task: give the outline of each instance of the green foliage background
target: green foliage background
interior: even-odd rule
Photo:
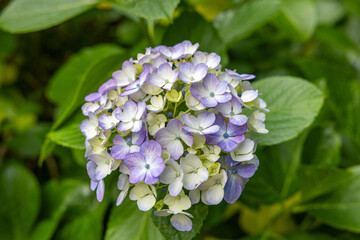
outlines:
[[[360,0],[45,0],[6,0],[0,2],[0,148],[0,239],[30,239],[34,240],[63,239],[131,239],[252,239],[300,239],[360,239]],[[198,205],[192,210],[195,217],[193,231],[185,234],[175,232],[166,219],[160,219],[138,210],[134,202],[126,201],[119,207],[115,206],[117,191],[115,174],[107,178],[105,198],[101,204],[96,202],[95,194],[90,191],[84,155],[84,139],[78,128],[82,118],[80,108],[86,95],[99,87],[124,60],[144,51],[147,46],[170,45],[186,40],[200,43],[200,50],[221,54],[223,66],[244,73],[256,74],[255,87],[260,90],[270,109],[266,122],[270,133],[265,136],[255,136],[259,142],[257,151],[260,161],[259,171],[250,180],[238,202],[231,205],[223,203],[217,206]]]

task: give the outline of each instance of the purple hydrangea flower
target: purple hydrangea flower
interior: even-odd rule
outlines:
[[[216,69],[219,65],[221,60],[220,56],[215,53],[209,53],[211,54],[204,52],[197,51],[199,52],[195,52],[192,62],[195,66],[198,64],[203,63],[207,65],[209,69]]]
[[[158,49],[161,54],[165,57],[170,60],[176,60],[180,58],[184,55],[185,49],[183,45],[178,44],[173,47],[159,46]]]
[[[199,47],[199,43],[192,44],[189,40],[185,40],[182,42],[177,44],[177,45],[181,45],[183,46],[185,50],[184,51],[184,55],[181,57],[188,57],[194,54]]]
[[[166,90],[170,91],[175,81],[177,80],[179,73],[177,70],[172,70],[171,66],[167,63],[164,63],[160,65],[158,69],[151,73],[149,77],[149,82],[154,86],[166,89]]]
[[[126,86],[135,81],[136,76],[135,73],[135,68],[132,61],[125,61],[122,65],[122,70],[119,70],[113,73],[112,78],[116,81],[117,85],[117,86],[122,87]]]
[[[247,116],[239,114],[242,112],[242,106],[238,99],[234,97],[231,99],[232,100],[225,103],[221,103],[216,106],[216,109],[225,117],[229,118],[229,122],[230,122],[235,125],[244,125],[247,121],[248,120]]]
[[[257,169],[259,165],[259,160],[255,157],[250,161],[241,163],[233,161],[230,155],[225,156],[225,164],[221,164],[226,167],[228,178],[224,188],[225,193],[224,198],[226,202],[231,204],[235,202],[240,196],[249,178],[253,176]]]
[[[180,120],[176,119],[171,119],[173,120],[170,120],[166,127],[161,129],[157,131],[154,137],[155,138],[157,142],[159,142],[161,146],[169,152],[172,158],[176,160],[180,158],[183,154],[184,152],[184,148],[180,140],[183,140],[188,146],[192,146],[193,142],[193,137],[188,131],[184,130],[183,125]]]
[[[215,126],[214,124],[216,117],[215,119],[215,114],[211,112],[204,111],[199,114],[198,117],[192,116],[194,115],[186,114],[182,115],[181,117],[183,121],[187,126],[184,126],[184,129],[189,132],[201,135],[212,134],[213,134],[219,131],[219,127],[215,122]]]
[[[147,185],[151,184],[155,184],[159,179],[160,174],[162,173],[165,168],[165,163],[161,156],[162,150],[160,144],[154,140],[150,140],[143,143],[140,147],[140,151],[135,153],[131,153],[126,156],[124,160],[126,166],[129,168],[130,172],[129,178],[129,182],[133,184],[138,183],[144,181]]]
[[[235,88],[241,81],[246,80],[250,80],[255,78],[255,75],[249,74],[239,74],[236,72],[228,69],[224,69],[227,71],[225,72],[219,76],[219,79],[222,81],[226,81],[232,86]]]
[[[232,97],[230,93],[227,92],[227,88],[228,84],[226,81],[219,82],[218,79],[215,74],[209,73],[211,74],[207,74],[202,83],[198,82],[193,84],[190,89],[191,92],[193,96],[199,100],[205,107],[214,107],[219,103],[224,103],[230,101]]]
[[[116,115],[122,112],[120,107],[119,107],[112,111],[111,115],[104,113],[99,117],[99,126],[103,129],[108,130],[113,128],[120,122],[116,117]]]
[[[150,72],[150,68],[149,67],[145,67],[140,75],[139,79],[131,83],[125,88],[125,92],[121,93],[120,96],[127,96],[135,93],[139,91],[142,86],[148,78]]]
[[[142,119],[144,114],[146,110],[146,105],[144,102],[140,102],[136,103],[130,100],[127,100],[125,104],[123,110],[123,112],[117,114],[115,117],[121,121],[118,126],[117,129],[120,131],[125,131],[131,129],[131,131],[136,132],[140,131],[142,127],[143,123]]]
[[[144,142],[146,135],[146,130],[144,126],[139,132],[135,132],[130,135],[130,134],[127,136],[126,140],[119,134],[114,137],[113,141],[114,145],[111,148],[111,156],[115,159],[119,160],[125,158],[127,154],[135,152],[138,152],[140,149],[140,145]]]
[[[220,115],[216,115],[216,119],[215,124],[219,126],[220,128],[218,131],[212,134],[208,135],[206,135],[206,139],[207,143],[213,145],[217,145],[224,151],[229,152],[234,150],[240,142],[241,143],[245,138],[243,134],[244,134],[246,130],[246,124],[239,126],[235,125],[230,122],[226,123],[225,119]]]
[[[208,70],[208,68],[206,64],[201,63],[195,66],[191,63],[187,62],[183,62],[178,65],[179,73],[179,79],[183,81],[184,83],[188,84],[198,82],[202,80],[206,75]]]
[[[105,96],[104,96],[107,92],[111,90],[115,90],[117,87],[117,86],[116,82],[112,79],[109,80],[101,85],[98,90],[98,92],[95,92],[90,94],[85,97],[85,101],[90,102],[100,101],[102,97],[107,97]]]

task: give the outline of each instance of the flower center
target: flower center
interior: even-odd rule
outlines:
[[[178,176],[179,178],[181,174],[180,173],[180,172],[176,172],[176,179]]]
[[[150,165],[149,164],[145,164],[145,168],[148,169],[150,168]]]
[[[132,145],[132,143],[129,139],[129,141],[127,141],[127,145],[130,146]]]
[[[197,129],[200,131],[204,130],[203,129],[201,126]]]
[[[241,97],[242,95],[243,94],[239,92],[238,95],[238,97]]]
[[[214,92],[210,92],[210,97],[214,97],[215,93],[214,95]]]
[[[194,173],[196,174],[198,171],[198,169],[195,169],[191,172]]]
[[[175,139],[178,140],[180,139],[180,136],[176,136]]]
[[[173,117],[173,113],[171,112],[169,112],[168,115],[169,118],[172,118]]]
[[[223,135],[223,136],[225,139],[229,137],[229,135],[226,131]]]
[[[137,82],[136,87],[140,87],[140,83],[138,83]]]
[[[230,114],[232,116],[234,116],[235,115],[233,111],[231,111]]]
[[[161,123],[162,122],[158,121],[157,120],[156,125],[160,125]]]
[[[108,113],[112,113],[113,111],[113,109],[108,109],[108,111],[107,109]]]
[[[220,185],[221,183],[222,182],[218,179],[219,180],[216,180],[215,184]]]
[[[164,84],[168,84],[169,82],[170,81],[166,79],[164,82],[166,83]]]
[[[134,117],[133,116],[132,121],[136,121],[136,118]]]
[[[235,170],[234,168],[232,171],[233,174],[236,174],[237,172],[236,168]]]

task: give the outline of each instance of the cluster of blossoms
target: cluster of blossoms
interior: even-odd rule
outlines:
[[[192,227],[191,214],[185,211],[201,200],[205,204],[212,205],[219,204],[223,199],[229,203],[234,203],[240,196],[248,180],[257,170],[259,162],[254,153],[256,144],[250,137],[251,132],[267,133],[264,123],[265,119],[266,105],[249,81],[256,76],[248,74],[240,74],[230,70],[221,71],[220,58],[217,54],[197,51],[199,45],[186,41],[171,47],[161,46],[146,49],[146,53],[124,62],[121,70],[114,72],[111,79],[104,83],[97,92],[87,95],[81,112],[89,118],[82,122],[80,129],[86,138],[87,171],[91,181],[91,189],[96,192],[98,201],[102,201],[105,189],[104,178],[115,170],[120,172],[117,185],[120,192],[116,202],[119,206],[128,194],[130,199],[136,201],[140,210],[147,211],[154,207],[158,216],[172,216],[170,220],[172,225],[180,231],[190,231]]]

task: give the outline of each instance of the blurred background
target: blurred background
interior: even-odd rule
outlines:
[[[151,216],[138,211],[133,203],[126,202],[120,207],[114,206],[118,192],[116,186],[117,176],[110,176],[106,185],[105,199],[101,204],[97,203],[95,195],[89,188],[83,139],[78,127],[82,119],[80,107],[86,94],[90,93],[111,76],[111,72],[121,67],[122,61],[145,51],[147,46],[172,45],[185,40],[199,43],[201,51],[216,52],[221,56],[223,67],[257,75],[257,80],[272,76],[293,76],[303,78],[316,85],[324,92],[325,101],[315,121],[294,139],[271,146],[259,146],[257,153],[260,160],[259,170],[250,180],[238,202],[232,205],[223,204],[209,207],[207,217],[195,239],[213,240],[222,239],[360,239],[360,57],[360,1],[355,0],[141,0],[1,0],[0,5],[0,174],[0,239],[157,239],[149,232],[158,231],[152,222]],[[190,239],[177,235],[175,239]]]

